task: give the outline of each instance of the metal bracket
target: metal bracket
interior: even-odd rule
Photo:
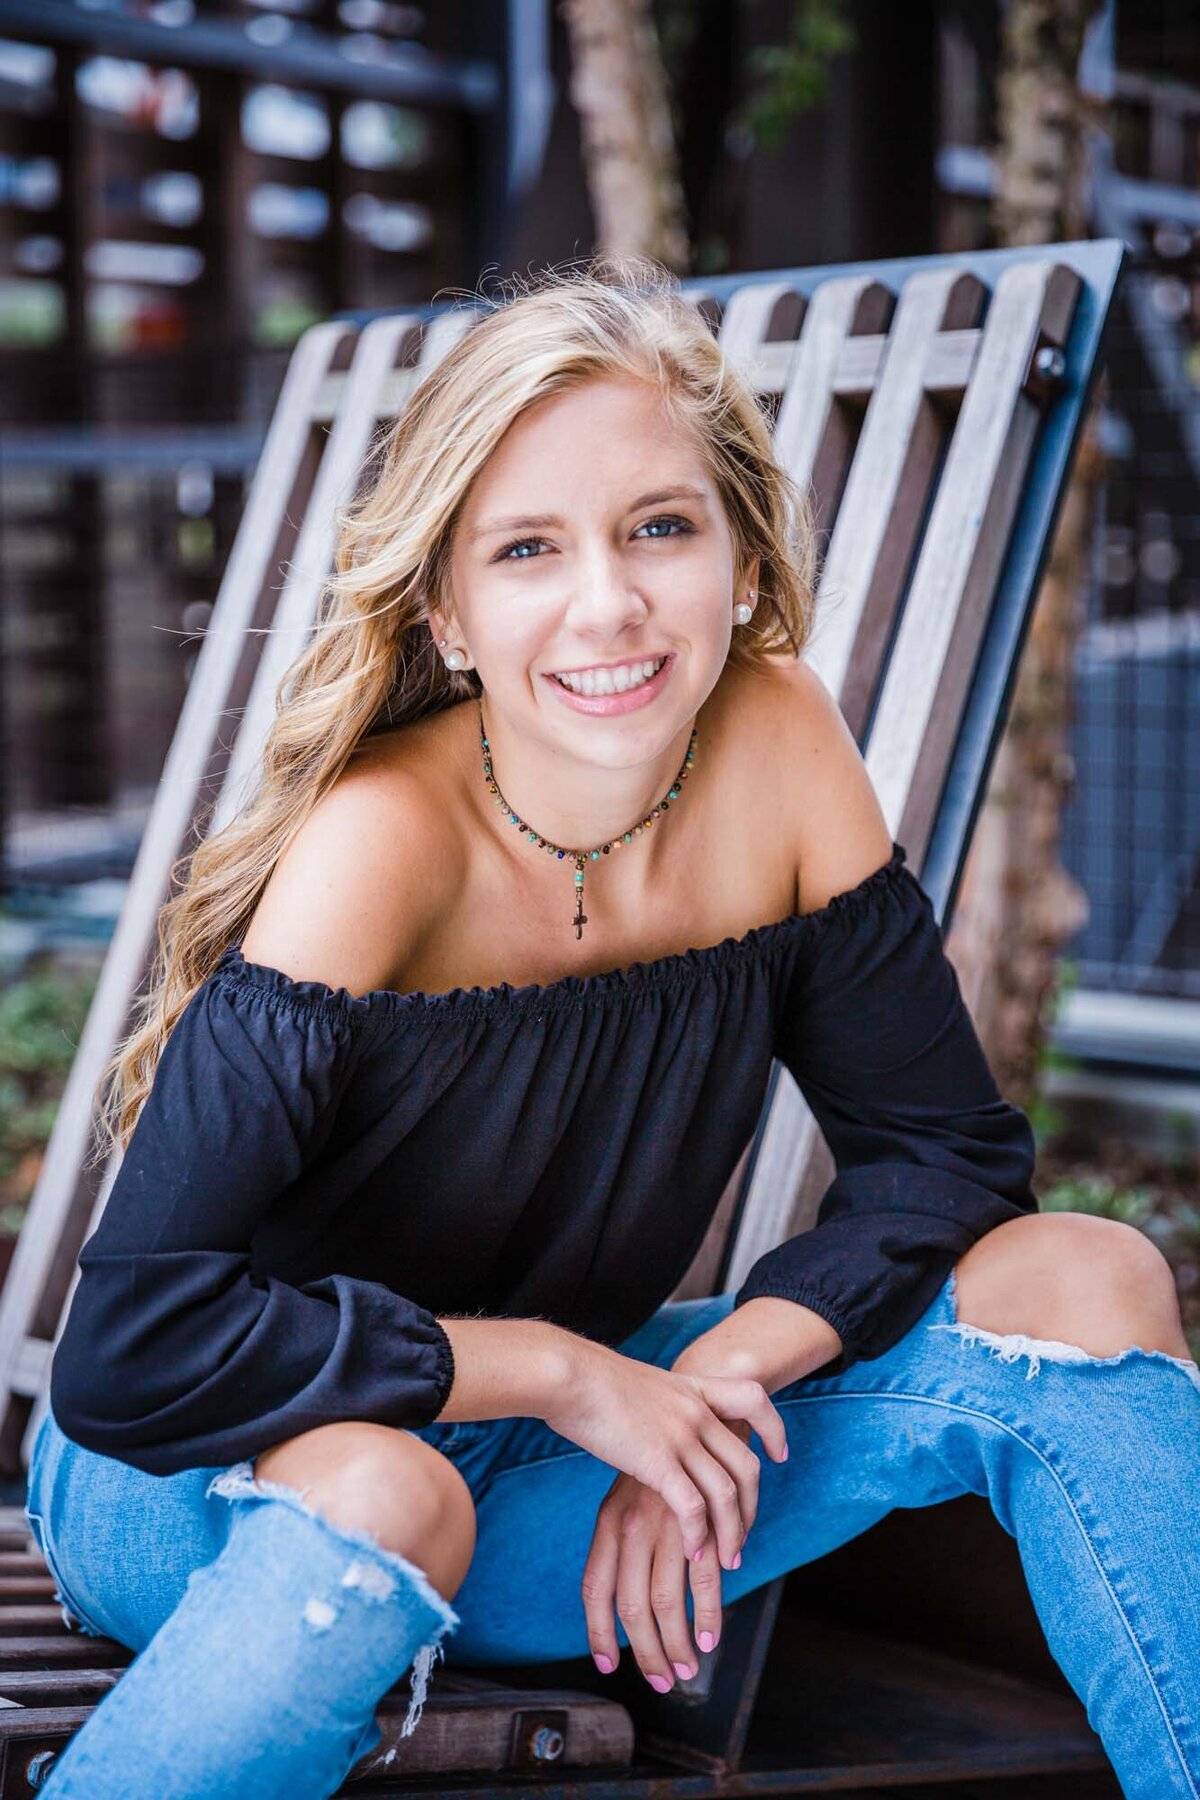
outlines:
[[[537,1708],[518,1712],[513,1716],[508,1765],[515,1768],[543,1767],[561,1759],[566,1747],[569,1716],[566,1709]]]
[[[1028,394],[1040,406],[1048,406],[1067,386],[1067,366],[1065,351],[1049,337],[1043,328],[1039,327],[1037,338],[1021,383],[1021,391]]]

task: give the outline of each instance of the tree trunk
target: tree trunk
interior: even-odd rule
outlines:
[[[1085,429],[1018,672],[1012,707],[968,857],[947,948],[999,1084],[1008,1097],[1025,1106],[1036,1092],[1038,1066],[1063,947],[1087,919],[1087,897],[1060,864],[1061,815],[1074,773],[1068,742],[1074,707],[1074,657],[1081,626],[1095,487],[1103,472],[1103,459],[1095,440],[1091,415]],[[1083,126],[1090,106],[1077,87],[1076,72],[1085,29],[1097,6],[1094,0],[1011,0],[1004,15],[998,105],[997,187],[993,215],[999,244],[1035,244],[1087,237]]]
[[[570,97],[580,119],[582,151],[595,225],[595,248],[604,253],[649,255],[681,275],[690,268],[690,245],[664,70],[649,0],[562,0],[561,13],[567,26],[571,50]]]

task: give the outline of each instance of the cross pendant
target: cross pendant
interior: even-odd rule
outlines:
[[[582,926],[588,922],[587,918],[582,909],[583,904],[582,891],[577,895],[577,908],[573,923],[577,940],[582,939]]]

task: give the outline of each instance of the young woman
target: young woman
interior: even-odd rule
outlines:
[[[1200,1794],[1200,1395],[1166,1262],[1133,1228],[1037,1211],[1029,1121],[996,1090],[925,894],[890,835],[843,715],[801,655],[814,629],[812,516],[773,457],[768,423],[706,326],[655,264],[611,262],[543,276],[481,318],[415,390],[367,493],[348,508],[327,603],[281,694],[257,792],[231,824],[198,846],[160,920],[159,959],[135,1029],[113,1059],[105,1119],[125,1153],[102,1219],[87,1245],[30,1474],[29,1512],[70,1621],[140,1653],[58,1761],[44,1792],[58,1800],[330,1794],[380,1739],[373,1708],[412,1664],[411,1729],[444,1635],[463,1664],[631,1656],[660,1692],[691,1676],[720,1638],[722,1604],[857,1535],[892,1509],[983,1491],[1019,1545],[1040,1621],[1132,1797]],[[762,1257],[735,1295],[671,1302],[755,1121],[773,1056],[798,1078],[839,1165],[816,1224]]]

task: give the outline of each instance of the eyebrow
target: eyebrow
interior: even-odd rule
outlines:
[[[548,528],[563,524],[558,515],[543,514],[497,518],[481,523],[469,532],[467,541],[472,542],[494,533]],[[627,509],[630,513],[646,506],[682,498],[704,500],[708,498],[704,490],[684,483],[668,488],[649,492],[638,497]]]

